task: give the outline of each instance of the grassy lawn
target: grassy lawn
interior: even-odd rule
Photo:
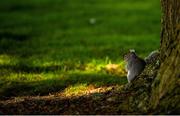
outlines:
[[[127,83],[123,67],[122,56],[128,49],[134,48],[141,57],[145,57],[153,50],[158,49],[160,39],[160,5],[158,0],[121,0],[117,1],[109,0],[30,0],[1,0],[0,3],[0,87],[0,96],[42,95],[54,92],[70,89],[69,91],[77,91],[82,88],[87,88],[92,85],[96,87],[114,85],[119,84],[119,85]],[[118,74],[106,69],[107,65],[112,63],[118,65]]]

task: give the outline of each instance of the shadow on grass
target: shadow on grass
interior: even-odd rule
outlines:
[[[10,31],[0,31],[0,54],[6,54],[12,56],[21,56],[25,54],[26,55],[32,54],[26,50],[22,50],[28,45],[26,43],[32,38],[33,34],[29,32],[23,32],[19,33]],[[23,49],[20,51],[18,50]],[[12,28],[11,26],[10,28]]]
[[[63,65],[59,65],[47,66],[31,66],[24,64],[19,64],[13,65],[7,64],[9,65],[4,64],[6,65],[0,65],[0,70],[4,70],[2,69],[8,70],[12,72],[19,73],[31,73],[38,74],[44,72],[54,72],[60,70],[71,70],[76,68],[77,67]]]
[[[6,38],[7,39],[19,41],[27,40],[29,37],[29,35],[25,34],[21,34],[9,32],[0,32],[0,40]]]
[[[67,87],[72,86],[79,84],[85,84],[89,85],[91,84],[97,86],[95,87],[104,86],[117,85],[117,84],[121,85],[127,83],[127,81],[125,77],[121,77],[113,75],[109,75],[104,73],[82,73],[78,72],[80,73],[72,73],[64,75],[64,77],[58,78],[49,79],[31,82],[18,82],[14,81],[10,82],[6,82],[2,85],[4,85],[1,89],[0,95],[1,93],[1,99],[5,99],[7,97],[20,96],[33,95],[47,95],[51,93],[64,91],[63,90]]]

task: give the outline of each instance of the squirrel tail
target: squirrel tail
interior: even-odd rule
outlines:
[[[154,50],[156,51],[153,51],[144,59],[146,63],[146,64],[150,64],[156,60],[159,56],[160,54],[159,50]]]

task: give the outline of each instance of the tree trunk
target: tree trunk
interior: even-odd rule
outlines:
[[[179,111],[180,109],[180,0],[161,0],[162,10],[163,13],[162,18],[161,40],[160,56],[161,60],[161,65],[156,79],[153,84],[152,99],[151,98],[152,107],[156,109],[157,108],[158,108],[162,111],[166,111],[171,113],[176,112],[180,113]],[[166,110],[171,110],[169,111]]]

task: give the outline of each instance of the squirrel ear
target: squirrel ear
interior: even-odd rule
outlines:
[[[133,49],[128,50],[131,52],[134,52],[135,54],[135,50]]]

